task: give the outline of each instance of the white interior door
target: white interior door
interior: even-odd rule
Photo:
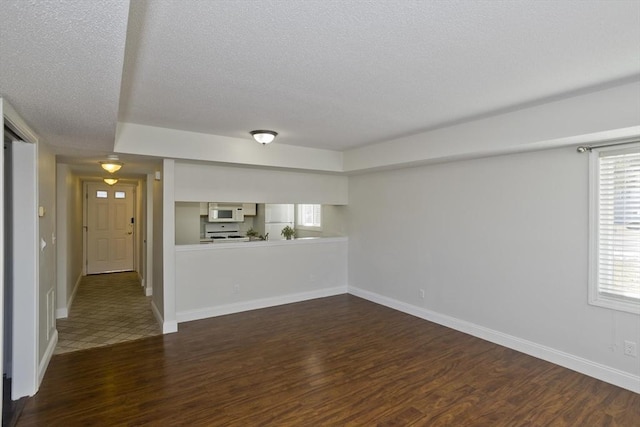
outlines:
[[[113,186],[97,183],[87,183],[87,274],[91,274],[133,270],[134,264],[134,187],[130,185],[117,184]]]

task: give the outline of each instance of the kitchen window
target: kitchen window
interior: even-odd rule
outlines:
[[[593,149],[590,155],[590,240],[589,302],[594,305],[640,314],[640,144],[625,148],[609,148]]]
[[[300,228],[321,229],[322,226],[321,217],[322,206],[319,204],[297,204],[297,211],[298,213],[297,218],[297,222],[296,226]]]

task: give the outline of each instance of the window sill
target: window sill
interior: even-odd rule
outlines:
[[[636,303],[619,300],[614,298],[610,298],[602,295],[598,295],[594,297],[590,297],[589,302],[590,305],[631,313],[633,314],[640,315],[640,304]]]
[[[323,230],[323,228],[322,227],[304,226],[300,225],[296,225],[295,228],[301,230],[307,231],[322,232]]]

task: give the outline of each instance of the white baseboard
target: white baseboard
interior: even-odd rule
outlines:
[[[163,332],[163,334],[175,333],[178,332],[178,322],[176,321],[165,321],[162,326]]]
[[[54,329],[54,332],[48,344],[45,352],[42,359],[39,364],[38,369],[37,389],[38,389],[44,377],[46,371],[54,352],[56,346],[58,342],[58,331]]]
[[[500,332],[469,322],[396,300],[379,294],[355,287],[349,286],[348,293],[385,306],[459,331],[564,367],[640,394],[640,377],[623,371],[582,358],[565,352]]]
[[[77,279],[74,286],[72,293],[68,299],[66,308],[60,308],[56,309],[56,318],[58,319],[67,318],[76,295],[81,281],[83,276],[84,275],[80,274]]]
[[[138,271],[137,273],[139,282],[145,294],[145,296],[152,296],[152,287],[147,287],[147,282],[145,278],[144,279]]]
[[[152,311],[159,325],[161,326],[163,334],[174,333],[178,330],[177,326],[178,322],[176,321],[165,321],[154,301],[152,301],[151,304]]]
[[[162,326],[164,322],[163,316],[160,313],[155,303],[155,301],[151,301],[151,305],[152,311],[159,325]]]
[[[337,286],[339,287],[328,288],[312,291],[285,295],[241,302],[219,306],[209,307],[199,309],[177,312],[176,316],[178,323],[202,319],[253,310],[309,300],[347,293],[347,286]]]

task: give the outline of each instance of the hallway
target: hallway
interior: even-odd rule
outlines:
[[[83,277],[70,311],[68,319],[57,319],[56,325],[59,335],[59,339],[54,354],[61,354],[85,349],[110,345],[162,334],[151,309],[151,297],[144,296],[143,291],[139,283],[137,273],[133,272],[124,272],[87,276]]]

